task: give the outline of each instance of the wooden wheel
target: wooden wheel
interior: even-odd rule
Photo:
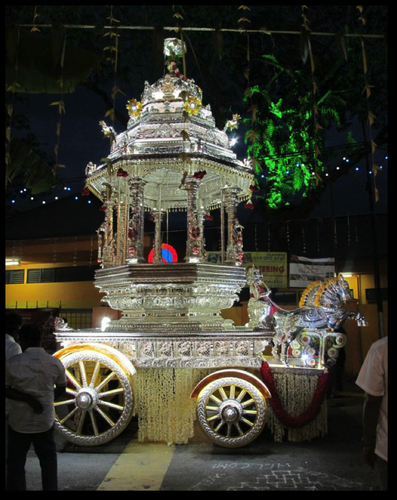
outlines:
[[[263,395],[253,384],[243,379],[232,377],[226,377],[212,381],[202,389],[198,397],[197,407],[198,419],[204,431],[210,438],[215,443],[225,447],[241,447],[253,441],[261,432],[265,424],[266,401]]]
[[[125,365],[129,363],[127,359],[119,360],[120,355],[109,355],[109,347],[103,352],[97,349],[91,350],[86,348],[69,352],[65,349],[65,354],[56,354],[65,366],[68,384],[64,400],[55,402],[55,425],[57,430],[68,440],[78,445],[91,446],[102,444],[113,439],[123,431],[131,420],[133,409],[133,393],[131,385],[131,377],[134,369],[131,370]]]

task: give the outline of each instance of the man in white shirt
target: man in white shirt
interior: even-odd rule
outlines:
[[[40,462],[42,477],[43,490],[57,490],[57,459],[55,442],[53,437],[55,416],[54,407],[54,400],[64,394],[66,387],[66,378],[65,369],[61,361],[47,353],[40,346],[42,337],[42,333],[39,327],[30,324],[21,326],[19,338],[23,352],[10,358],[7,363],[6,370],[6,395],[10,400],[8,422],[7,471],[7,490],[26,490],[25,465],[28,451],[32,443]]]
[[[363,457],[365,462],[372,468],[376,466],[379,476],[381,486],[381,490],[387,490],[388,472],[388,337],[384,337],[371,345],[357,379],[355,383],[365,391],[364,401],[363,422]]]

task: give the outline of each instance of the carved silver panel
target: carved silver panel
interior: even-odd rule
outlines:
[[[195,334],[180,336],[154,335],[120,333],[104,333],[94,330],[88,331],[75,331],[55,332],[57,339],[65,347],[76,344],[93,343],[107,345],[116,349],[126,356],[135,367],[146,368],[180,368],[184,367],[199,368],[223,368],[233,366],[259,368],[263,360],[261,354],[272,339],[272,334],[254,334],[248,331],[240,331],[234,334],[221,332],[203,333],[199,335]]]

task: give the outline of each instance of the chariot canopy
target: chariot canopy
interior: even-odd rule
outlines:
[[[138,262],[143,262],[142,247],[144,211],[149,211],[155,221],[158,237],[162,218],[166,211],[181,210],[186,211],[188,234],[186,262],[205,262],[205,244],[203,236],[203,219],[210,210],[225,206],[228,220],[228,250],[227,263],[241,266],[242,255],[241,232],[236,216],[237,203],[250,198],[253,173],[249,160],[240,161],[232,151],[226,129],[217,129],[209,104],[204,105],[201,88],[193,81],[181,74],[176,63],[182,52],[181,42],[176,39],[165,39],[166,74],[152,85],[146,82],[140,101],[131,98],[126,105],[130,116],[127,129],[119,134],[102,121],[103,132],[111,139],[111,150],[105,162],[97,167],[92,164],[87,171],[87,188],[102,200],[107,211],[107,225],[112,225],[113,212],[117,212],[118,226],[118,240],[112,243],[114,248],[106,250],[103,259],[103,266],[126,264],[131,258]],[[109,246],[111,239],[106,237],[110,228],[104,226],[105,240],[101,246]],[[154,243],[158,262],[160,262],[159,237]],[[116,251],[115,262],[111,254]]]

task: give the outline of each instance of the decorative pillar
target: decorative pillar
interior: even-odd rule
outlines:
[[[185,260],[188,262],[203,262],[204,258],[204,248],[202,234],[202,222],[199,221],[199,216],[197,206],[197,200],[200,178],[193,176],[187,176],[185,182],[185,188],[187,192],[187,243]]]
[[[200,231],[201,236],[202,248],[202,261],[206,262],[207,261],[206,246],[204,234],[204,223],[206,212],[205,213],[205,208],[204,206],[200,206],[198,210],[198,223]]]
[[[101,258],[101,267],[110,267],[115,265],[115,256],[114,231],[113,227],[114,223],[113,212],[114,203],[114,199],[109,193],[109,197],[105,200],[104,204],[105,218],[103,223],[98,230],[98,252],[99,250],[98,258],[98,262]],[[102,243],[102,250],[100,251],[100,245]]]
[[[220,260],[222,264],[225,262],[225,218],[224,197],[224,193],[222,190],[222,195],[220,207],[220,216],[221,232],[220,253],[221,258]]]
[[[161,237],[161,230],[162,216],[163,214],[160,209],[154,211],[155,230],[154,249],[153,263],[158,264],[162,263]]]
[[[127,237],[127,263],[133,263],[144,262],[143,254],[144,242],[144,188],[145,182],[139,176],[128,179],[130,195],[128,228]]]
[[[236,213],[238,201],[237,194],[239,192],[239,188],[233,187],[228,187],[225,191],[225,201],[227,217],[228,231],[228,242],[226,252],[226,264],[238,266],[242,266],[243,256],[242,227],[236,217]]]
[[[118,200],[117,211],[117,230],[116,253],[116,265],[124,265],[126,257],[127,249],[127,237],[128,215],[128,202],[125,195],[120,195]]]

